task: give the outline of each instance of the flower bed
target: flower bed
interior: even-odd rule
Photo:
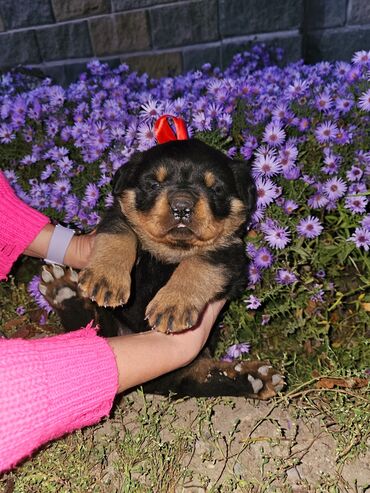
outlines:
[[[370,288],[370,216],[368,212],[370,164],[370,52],[360,51],[354,55],[352,62],[320,63],[310,66],[300,62],[280,67],[281,53],[257,46],[250,51],[236,56],[228,69],[222,71],[207,64],[200,69],[180,76],[154,79],[130,71],[125,64],[114,69],[93,60],[77,82],[64,89],[48,79],[40,80],[28,75],[13,73],[2,76],[0,91],[0,113],[1,167],[21,198],[31,205],[63,223],[85,230],[95,227],[103,210],[112,203],[110,181],[115,171],[127,162],[133,153],[154,145],[153,123],[158,116],[165,113],[181,116],[188,122],[190,134],[226,152],[229,156],[246,160],[252,168],[258,190],[258,207],[248,234],[246,250],[250,260],[248,276],[250,285],[244,299],[232,305],[225,322],[237,329],[239,339],[255,341],[275,334],[283,340],[293,333],[303,344],[312,338],[322,342],[333,332],[351,334],[356,330],[364,330],[369,320]]]

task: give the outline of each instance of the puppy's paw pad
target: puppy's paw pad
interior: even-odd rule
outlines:
[[[41,277],[42,281],[39,285],[39,290],[51,306],[55,307],[59,307],[68,299],[78,296],[78,289],[77,282],[78,276],[77,272],[69,268],[68,269],[56,264],[51,264],[42,268]]]
[[[265,400],[274,396],[284,388],[285,384],[284,377],[270,365],[266,362],[254,361],[241,361],[233,368],[242,375],[246,376],[249,385],[250,385],[253,396],[259,399]]]

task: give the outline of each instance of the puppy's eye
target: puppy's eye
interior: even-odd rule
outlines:
[[[149,187],[153,190],[155,190],[159,189],[160,185],[160,183],[156,181],[152,180],[154,181],[151,181],[149,185],[151,186]]]
[[[224,191],[224,187],[220,184],[216,184],[212,187],[212,191],[217,195],[222,194]]]

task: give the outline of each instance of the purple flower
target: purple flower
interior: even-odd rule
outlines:
[[[279,269],[276,274],[275,280],[276,280],[278,284],[284,285],[288,285],[292,284],[298,280],[297,276],[292,272],[286,269]]]
[[[338,128],[336,124],[329,121],[323,123],[318,125],[315,131],[315,135],[319,143],[329,142],[330,141],[334,140],[335,137],[338,131]]]
[[[254,259],[255,265],[259,268],[263,269],[265,268],[269,268],[272,264],[274,260],[274,258],[269,249],[265,247],[262,247],[255,252]]]
[[[370,231],[370,214],[365,216],[364,216],[361,221],[361,226],[366,229]]]
[[[40,292],[39,289],[39,285],[41,281],[41,277],[39,276],[34,276],[30,282],[28,283],[27,290],[34,299],[38,306],[42,309],[49,313],[52,311],[52,308],[48,303],[44,297]]]
[[[370,111],[370,90],[369,88],[366,92],[362,93],[361,97],[359,99],[358,104],[359,108],[365,111]]]
[[[341,178],[333,177],[324,183],[323,187],[323,191],[329,200],[336,200],[344,195],[347,189],[347,185]]]
[[[323,227],[319,219],[313,216],[310,216],[304,219],[299,222],[297,226],[297,230],[299,235],[304,237],[310,239],[314,238],[320,235],[323,229]]]
[[[364,196],[350,196],[345,198],[345,208],[349,209],[351,212],[355,213],[362,214],[366,212],[366,207],[368,203],[368,198]]]
[[[265,234],[265,239],[270,247],[278,249],[283,249],[291,242],[289,229],[287,227],[275,226],[270,228],[269,228]]]
[[[279,195],[277,187],[270,179],[266,178],[259,178],[256,180],[257,198],[257,207],[264,207],[268,205],[273,202],[275,198]]]
[[[271,151],[265,155],[258,155],[256,158],[252,167],[254,177],[255,176],[263,176],[270,177],[278,174],[282,172],[282,167],[278,160]]]
[[[357,247],[359,248],[363,247],[365,251],[368,251],[370,247],[370,231],[364,228],[356,228],[354,233],[353,234],[348,240],[354,242]]]
[[[22,305],[21,305],[16,308],[16,313],[21,316],[25,314],[26,310],[24,306]]]
[[[281,145],[284,141],[286,137],[285,131],[283,130],[279,124],[275,122],[270,122],[266,127],[263,134],[263,141],[273,146],[277,146]]]
[[[261,306],[261,300],[253,295],[250,295],[248,299],[244,300],[244,301],[246,304],[247,309],[255,310],[256,309]]]
[[[298,208],[298,204],[292,200],[288,199],[284,201],[283,205],[283,209],[285,213],[289,215],[293,213],[292,212]]]
[[[257,284],[261,279],[261,273],[257,266],[253,262],[249,265],[248,272],[248,276],[249,280],[253,286],[254,285]]]
[[[250,352],[250,344],[248,343],[238,343],[229,347],[224,355],[221,359],[224,361],[232,361],[239,358],[244,354],[246,354]]]

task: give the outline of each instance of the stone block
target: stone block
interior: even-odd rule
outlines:
[[[216,0],[207,0],[203,1],[179,3],[178,5],[171,5],[149,10],[150,18],[150,22],[153,44],[154,48],[163,48],[188,45],[211,41],[218,39],[218,12]]]
[[[27,31],[19,31],[0,34],[0,44],[1,48],[0,53],[0,67],[5,68],[14,67],[18,65],[25,65],[34,63],[38,63],[41,61],[38,47],[35,35],[33,30]]]
[[[67,0],[69,1],[61,0],[52,0],[52,4],[55,17],[57,21],[61,21],[78,18],[91,16],[94,15],[105,14],[110,12],[110,5],[109,0]]]
[[[370,24],[370,0],[351,0],[349,4],[348,24]]]
[[[354,52],[361,50],[368,50],[370,45],[370,25],[366,28],[346,28],[312,32],[307,35],[305,50],[305,61],[308,63],[313,63],[325,60],[331,61],[338,60],[350,61]]]
[[[144,10],[139,11],[117,14],[89,20],[91,36],[95,56],[103,56],[143,50],[150,48],[150,40],[147,15]]]
[[[303,20],[305,29],[315,29],[344,26],[346,19],[347,0],[305,0],[304,9],[304,18]]]
[[[149,54],[127,57],[122,57],[122,61],[128,64],[132,70],[142,73],[147,72],[151,77],[155,78],[178,75],[182,72],[182,56],[180,52],[167,52],[169,53],[153,54]]]
[[[303,9],[303,0],[219,0],[220,32],[222,37],[228,37],[258,33],[263,33],[275,31],[299,29],[301,24]]]
[[[301,59],[303,55],[302,50],[302,37],[298,31],[290,34],[279,34],[279,33],[260,35],[237,40],[239,41],[231,40],[224,41],[222,45],[222,65],[224,69],[231,63],[234,55],[250,49],[255,44],[265,43],[268,46],[284,49],[283,63],[293,62]]]
[[[211,46],[203,46],[187,48],[183,49],[183,65],[184,71],[199,69],[206,63],[210,63],[214,67],[221,67],[221,46],[219,42],[217,45]]]
[[[30,1],[10,0],[1,0],[0,5],[0,12],[6,28],[8,30],[25,27],[36,26],[44,24],[54,23],[55,21],[52,11],[51,5],[49,0],[34,0]]]
[[[135,9],[145,8],[168,3],[178,3],[184,0],[112,0],[112,7],[113,11],[125,11]]]
[[[36,30],[36,34],[40,49],[41,56],[44,61],[49,61],[73,58],[81,58],[93,56],[89,35],[88,26],[86,21],[81,22],[72,22],[45,28],[40,28]]]

